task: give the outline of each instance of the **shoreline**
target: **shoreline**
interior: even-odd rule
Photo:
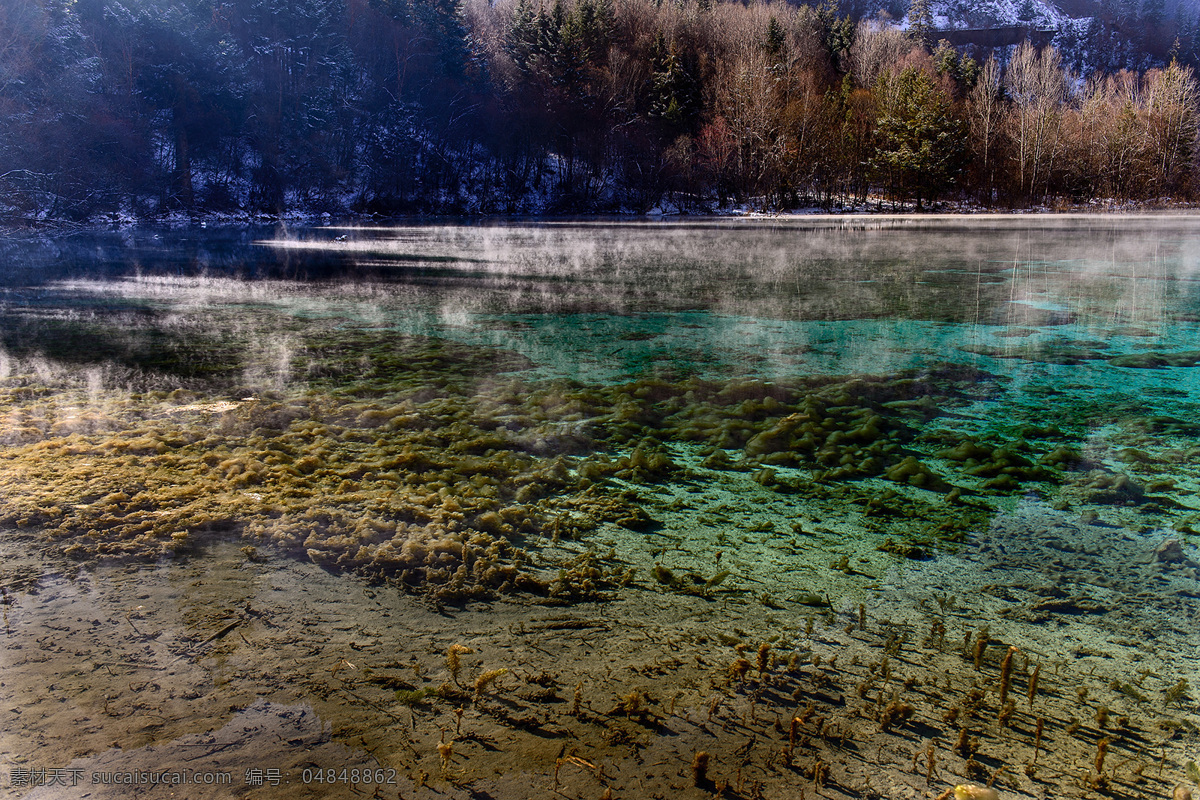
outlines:
[[[11,232],[49,230],[75,233],[134,228],[239,227],[297,224],[318,227],[338,226],[357,227],[393,224],[397,226],[447,223],[470,224],[505,222],[529,224],[610,221],[798,220],[814,220],[860,218],[879,219],[898,218],[920,220],[967,218],[1018,219],[1084,219],[1098,217],[1190,217],[1200,214],[1200,202],[1176,201],[1150,202],[1119,201],[1019,208],[996,208],[964,203],[942,203],[933,208],[917,209],[910,203],[890,208],[879,207],[890,204],[872,202],[840,210],[828,210],[817,206],[777,211],[758,210],[748,206],[701,212],[656,208],[644,212],[612,211],[546,214],[542,213],[509,214],[441,213],[388,216],[365,214],[296,211],[281,214],[227,213],[196,214],[178,213],[152,217],[140,217],[116,215],[80,221],[38,218],[0,218],[0,230]]]

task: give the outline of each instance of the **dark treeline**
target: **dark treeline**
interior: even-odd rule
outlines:
[[[344,212],[377,213],[641,210],[664,203],[697,210],[735,202],[778,208],[863,202],[869,197],[923,204],[951,197],[1004,207],[1092,199],[1191,198],[1197,185],[1197,87],[1190,68],[1173,61],[1165,68],[1079,75],[1066,68],[1058,51],[1023,45],[984,61],[936,43],[918,14],[910,31],[838,15],[836,7],[692,0],[176,0],[5,0],[0,6],[0,208],[6,215],[85,219],[105,214]]]

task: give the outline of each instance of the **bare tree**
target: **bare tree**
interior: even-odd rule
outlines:
[[[1017,49],[1005,75],[1004,84],[1012,101],[1009,117],[1009,135],[1013,142],[1017,162],[1020,193],[1035,202],[1046,193],[1050,174],[1060,145],[1059,134],[1062,107],[1068,96],[1067,80],[1058,51],[1050,45],[1039,51],[1028,41],[1024,41]]]
[[[1167,191],[1187,190],[1195,172],[1198,128],[1197,107],[1200,97],[1192,70],[1173,61],[1166,69],[1153,71],[1146,76],[1148,127],[1153,144],[1154,180]]]
[[[1144,157],[1147,144],[1140,75],[1123,70],[1112,76],[1095,75],[1087,82],[1082,93],[1074,127],[1072,162],[1079,187],[1088,193],[1124,198],[1141,195],[1144,182]]]
[[[1003,113],[1001,68],[993,55],[985,64],[968,98],[969,143],[978,171],[982,195],[989,204],[993,200],[995,150]]]
[[[858,86],[865,88],[874,86],[883,72],[895,69],[914,47],[914,42],[900,29],[890,26],[884,26],[877,22],[864,20],[858,25],[854,39],[849,52],[852,73]]]
[[[713,106],[716,115],[724,119],[729,132],[736,144],[736,164],[737,178],[735,188],[741,199],[762,194],[773,189],[774,176],[778,174],[785,146],[784,135],[771,102],[775,79],[767,59],[760,51],[751,50],[737,63],[729,64],[715,75]]]

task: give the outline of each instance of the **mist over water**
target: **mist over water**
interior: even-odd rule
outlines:
[[[1102,344],[1106,351],[1190,346],[1198,309],[1196,219],[1173,217],[1035,219],[1018,217],[1000,220],[906,218],[668,223],[609,223],[309,231],[259,244],[291,258],[354,257],[356,266],[374,271],[360,314],[410,330],[516,347],[544,367],[581,377],[607,361],[610,375],[673,367],[717,375],[751,369],[769,374],[883,372],[919,366],[930,359],[963,360],[959,346],[972,344],[1028,352]],[[1012,369],[1019,366],[988,359],[989,368]]]

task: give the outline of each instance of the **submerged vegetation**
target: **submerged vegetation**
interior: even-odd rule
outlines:
[[[929,422],[994,390],[994,377],[973,369],[946,367],[895,377],[712,380],[664,376],[593,387],[572,381],[529,382],[520,375],[531,363],[518,353],[344,323],[299,321],[256,310],[253,316],[230,311],[123,330],[137,316],[115,308],[111,314],[14,325],[28,334],[25,355],[9,357],[1,384],[0,486],[6,497],[0,523],[37,530],[64,553],[75,557],[185,554],[210,535],[235,535],[300,554],[328,568],[353,571],[447,601],[523,592],[572,602],[635,580],[628,568],[586,557],[555,570],[538,559],[539,543],[578,539],[608,524],[652,536],[659,525],[639,488],[703,485],[719,474],[738,474],[783,498],[794,497],[839,517],[854,509],[863,528],[888,537],[879,549],[896,557],[922,559],[985,525],[1004,496],[1072,484],[1101,504],[1134,503],[1167,511],[1174,505],[1126,476],[1090,465],[1059,428],[1026,428],[1027,438],[989,439]],[[57,368],[33,356],[97,334],[109,344],[95,364]],[[730,577],[729,569],[677,576],[660,563],[651,577],[668,589],[710,596]],[[845,556],[835,568],[850,575],[855,570]]]

